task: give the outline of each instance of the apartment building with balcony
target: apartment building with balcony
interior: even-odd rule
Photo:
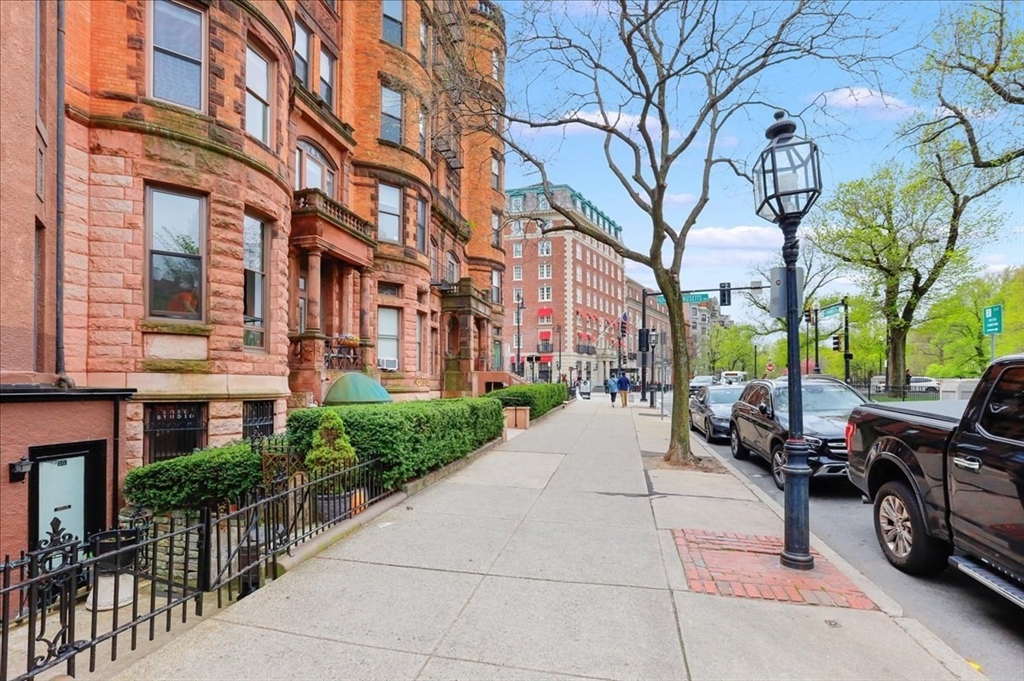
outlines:
[[[625,354],[625,346],[620,344],[619,323],[625,310],[625,280],[623,259],[605,244],[576,231],[547,231],[569,223],[552,208],[539,185],[506,190],[506,211],[503,223],[507,285],[503,343],[506,348],[511,370],[527,379],[540,382],[585,379],[598,384],[618,369],[620,348]],[[577,218],[621,242],[622,227],[580,193],[568,185],[557,185],[550,189],[557,204],[573,211]]]
[[[479,72],[488,94],[501,106],[505,24],[490,0],[378,1],[95,0],[60,3],[66,37],[63,52],[56,47],[58,2],[2,3],[3,18],[4,262],[3,383],[53,388],[60,368],[68,376],[58,389],[67,403],[71,383],[108,402],[105,420],[92,416],[81,437],[106,443],[79,475],[106,495],[109,517],[125,468],[281,428],[288,409],[320,402],[339,372],[357,370],[376,376],[396,399],[477,394],[501,375],[502,282],[504,255],[491,221],[504,208],[502,146],[494,132],[465,118],[440,92],[438,65],[458,60]],[[62,249],[54,233],[57,160],[64,161]],[[3,460],[30,458],[37,443],[4,437]],[[37,72],[36,92],[15,81],[13,65],[21,75]],[[55,62],[62,53],[64,82],[59,82]],[[61,253],[62,277],[52,267]]]

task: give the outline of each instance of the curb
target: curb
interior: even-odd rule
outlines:
[[[982,680],[987,678],[947,644],[925,626],[915,619],[905,617],[901,606],[872,581],[828,546],[824,541],[812,532],[810,536],[811,545],[824,557],[848,577],[889,617],[929,654],[958,679],[973,680]],[[692,434],[691,446],[707,457],[712,457],[720,463],[774,513],[781,519],[785,519],[784,508],[751,481],[730,462]]]

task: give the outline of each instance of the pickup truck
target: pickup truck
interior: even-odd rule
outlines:
[[[938,572],[949,563],[1024,608],[1024,355],[1014,355],[993,361],[968,400],[895,403],[868,403],[854,409],[845,430],[849,455],[847,475],[873,505],[874,525],[881,550],[892,565],[907,573],[920,575]]]

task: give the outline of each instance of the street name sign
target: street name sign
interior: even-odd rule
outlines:
[[[656,299],[657,303],[661,305],[665,305],[666,303],[666,299],[664,295],[658,295]]]
[[[1002,311],[1002,305],[997,305],[984,308],[983,315],[983,331],[985,335],[999,334],[1003,332]]]
[[[709,294],[705,293],[693,293],[689,294],[684,294],[682,297],[682,302],[687,303],[696,303],[705,302],[709,300]]]
[[[838,314],[842,308],[842,303],[837,303],[830,306],[821,309],[821,318],[828,318],[834,316]]]

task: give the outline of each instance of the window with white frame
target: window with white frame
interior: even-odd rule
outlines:
[[[552,315],[539,315],[538,320],[538,325],[547,325],[549,326],[553,324]]]
[[[538,289],[538,302],[550,302],[552,299],[552,286],[540,286]]]
[[[149,315],[198,320],[202,318],[203,242],[205,215],[205,197],[150,188],[146,195],[146,216],[149,229]]]
[[[401,220],[402,190],[398,187],[380,183],[378,190],[378,240],[401,242]]]
[[[513,268],[513,275],[512,277],[513,281],[522,281],[523,269],[521,265],[514,265]]]
[[[245,124],[248,134],[265,144],[269,144],[270,138],[270,63],[253,46],[248,46],[246,54],[246,69],[245,73],[246,83]]]
[[[492,175],[491,180],[492,188],[499,191],[501,187],[501,161],[497,156],[493,156],[491,169]]]
[[[416,371],[423,373],[425,357],[423,350],[423,343],[426,324],[426,315],[418,312],[416,322],[415,348],[416,358]]]
[[[582,296],[582,289],[578,288],[576,290],[576,303],[581,305],[583,301]]]
[[[383,21],[382,36],[385,41],[400,47],[404,46],[403,35],[404,13],[404,0],[383,0]]]
[[[501,80],[501,59],[499,51],[495,49],[493,50],[491,55],[492,61],[492,78],[495,80]]]
[[[581,259],[581,246],[578,244],[576,244],[575,249],[575,256],[577,260]]]
[[[523,255],[523,246],[522,242],[517,242],[513,244],[513,258],[521,258]]]
[[[309,81],[310,73],[309,69],[310,55],[310,31],[300,22],[296,21],[295,26],[294,53],[295,75],[304,86],[309,87]]]
[[[319,94],[322,100],[332,109],[334,108],[334,84],[335,58],[323,48],[321,46],[320,55],[319,84]]]
[[[243,263],[244,271],[243,304],[244,326],[243,340],[246,347],[265,348],[266,308],[266,229],[263,221],[245,214],[243,220]]]
[[[204,63],[206,35],[204,13],[192,7],[170,0],[156,0],[153,5],[152,50],[151,60],[152,68],[151,84],[153,97],[197,110],[203,110],[203,86],[205,79]]]
[[[518,287],[513,289],[513,301],[517,303],[523,301],[523,289]]]
[[[582,269],[580,265],[576,265],[575,274],[575,278],[577,282],[582,282]]]
[[[401,360],[399,351],[400,347],[399,341],[400,317],[400,310],[393,308],[379,307],[378,313],[377,356],[382,359],[392,359]]]
[[[456,283],[460,280],[461,274],[459,261],[456,255],[451,251],[446,252],[446,262],[445,281],[452,283]]]
[[[492,246],[499,248],[502,246],[501,221],[499,213],[493,211],[491,220],[492,240]]]
[[[538,255],[544,257],[551,256],[552,252],[552,245],[551,241],[547,240],[543,240],[538,243]]]
[[[323,190],[329,197],[334,198],[335,173],[333,164],[323,151],[304,139],[299,139],[296,144],[295,161],[295,189],[313,188]]]
[[[548,199],[546,195],[542,193],[537,193],[537,200],[538,210],[550,210],[550,205]]]
[[[428,114],[426,108],[421,108],[419,114],[418,126],[419,138],[419,151],[420,155],[426,157],[428,145]]]
[[[422,65],[427,66],[429,65],[430,44],[429,35],[429,26],[426,21],[421,20],[420,29],[420,60]]]
[[[520,325],[522,322],[522,311],[517,308],[512,310],[513,314],[512,323],[514,325]]]
[[[512,223],[511,234],[514,236],[523,236],[523,229],[521,221],[517,220]],[[520,244],[520,250],[522,245]]]
[[[491,302],[496,303],[502,303],[502,274],[500,270],[492,269],[491,274]]]
[[[510,200],[511,202],[511,210],[514,212],[521,212],[523,209],[523,196],[518,195],[516,196],[512,196]]]
[[[538,279],[552,279],[552,265],[549,263],[545,263],[538,266]]]
[[[382,84],[381,89],[381,138],[398,144],[402,144],[403,97],[401,93]]]

